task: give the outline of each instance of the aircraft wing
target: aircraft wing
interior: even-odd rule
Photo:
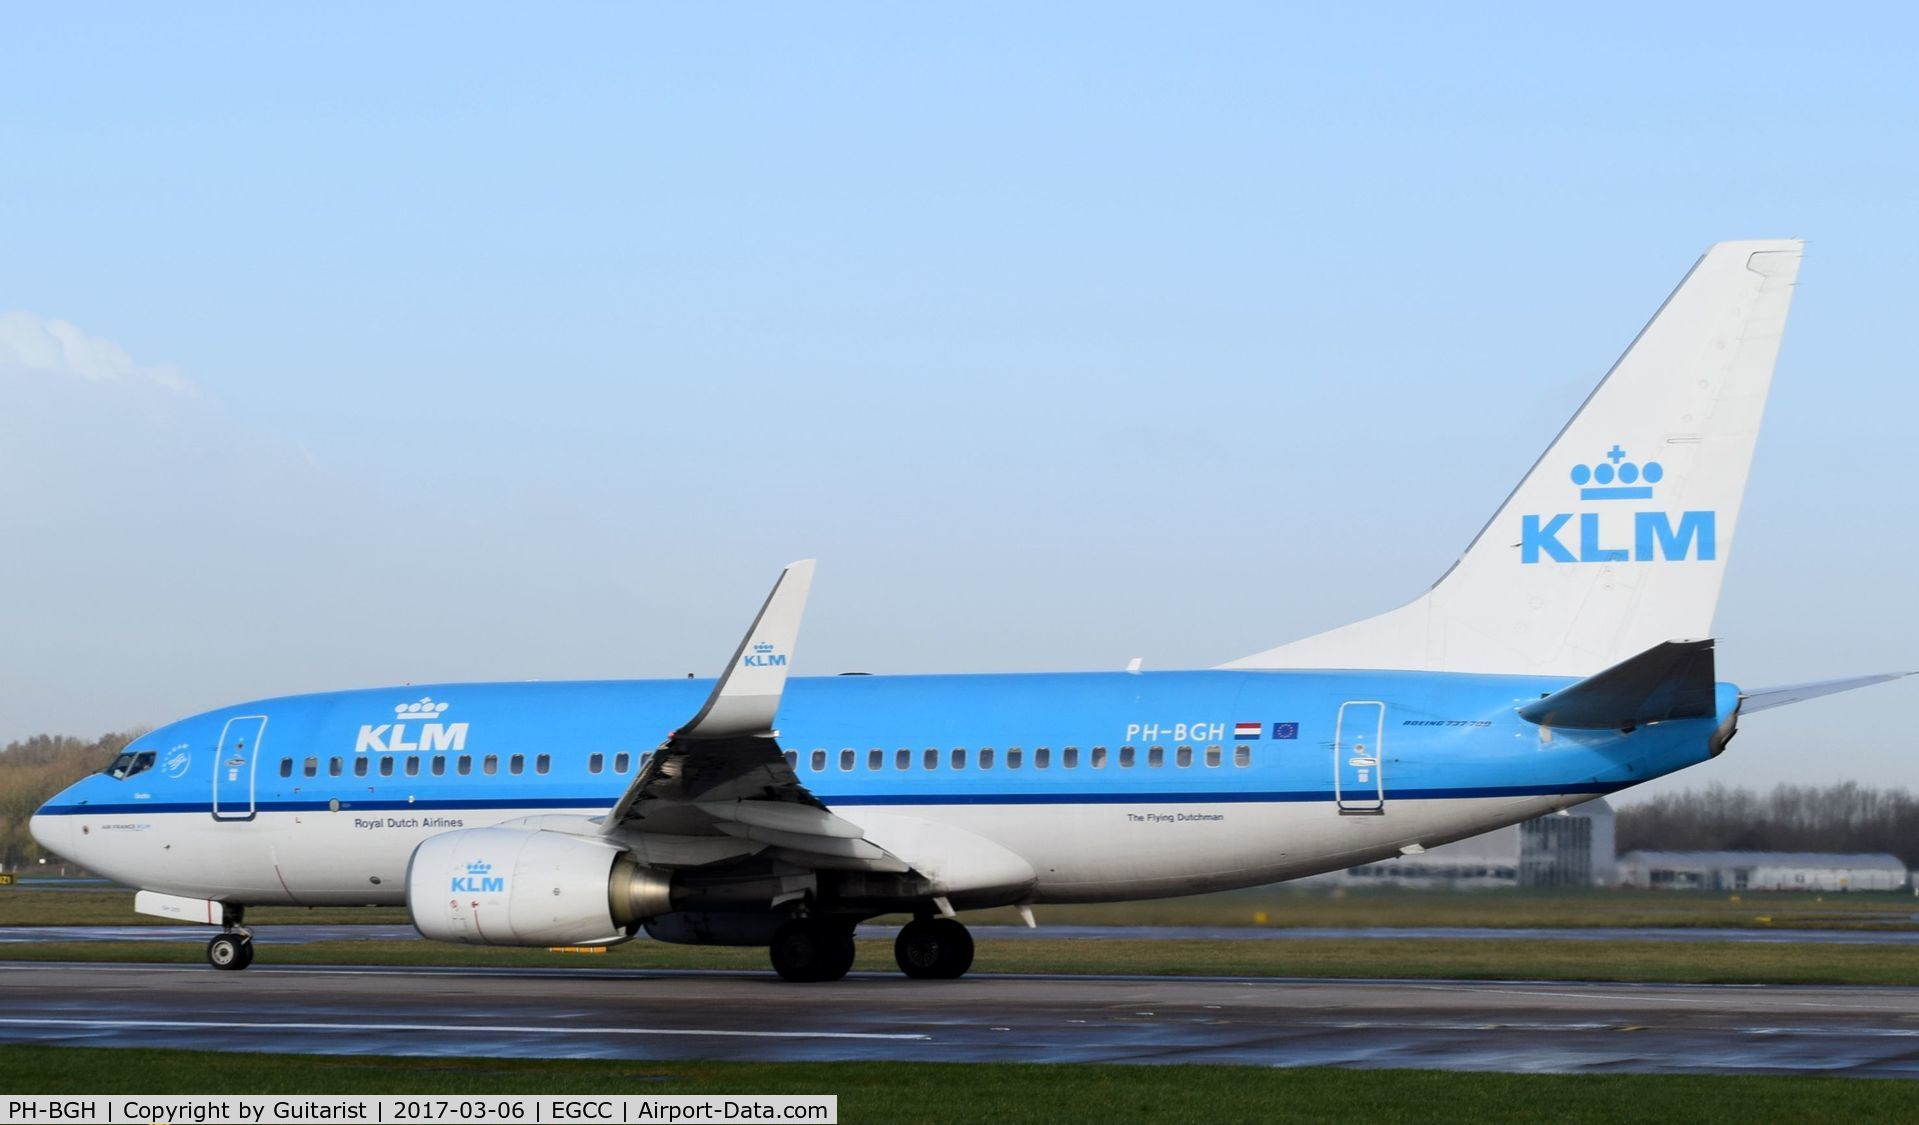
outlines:
[[[784,570],[701,710],[657,749],[603,822],[601,833],[630,840],[649,864],[666,867],[701,866],[763,853],[804,867],[903,872],[908,866],[865,838],[862,829],[837,816],[800,783],[779,744],[774,726],[814,569],[812,559],[791,564]]]

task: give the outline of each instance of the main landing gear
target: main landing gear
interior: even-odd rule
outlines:
[[[902,928],[895,941],[895,955],[898,966],[909,978],[931,980],[947,980],[960,978],[970,967],[974,957],[974,941],[964,925],[951,918],[920,917]]]
[[[830,918],[808,916],[792,918],[781,924],[772,937],[769,950],[773,967],[783,979],[795,982],[827,982],[842,979],[851,968],[855,955],[855,947],[851,927]]]
[[[253,962],[254,956],[253,934],[241,922],[243,907],[228,907],[226,915],[226,931],[211,939],[206,947],[206,954],[209,964],[216,969],[232,971],[244,970]]]
[[[769,949],[772,965],[783,979],[795,982],[824,982],[841,980],[851,968],[855,953],[852,926],[829,917],[808,916],[789,919],[775,931]],[[974,957],[974,941],[965,926],[951,918],[919,917],[902,928],[893,946],[898,967],[910,978],[925,980],[949,980],[961,977],[970,967]]]

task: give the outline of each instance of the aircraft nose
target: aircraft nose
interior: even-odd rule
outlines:
[[[71,849],[72,818],[37,813],[30,817],[28,828],[33,839],[45,850],[69,861],[75,860]]]

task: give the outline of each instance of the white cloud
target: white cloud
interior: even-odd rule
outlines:
[[[197,386],[174,365],[138,365],[125,349],[105,339],[89,335],[77,326],[62,320],[48,320],[21,309],[0,313],[0,368],[14,367],[76,378],[95,383],[119,382],[152,386],[177,395],[196,395]]]

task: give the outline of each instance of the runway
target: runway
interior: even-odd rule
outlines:
[[[1522,982],[1354,981],[981,974],[956,982],[912,982],[892,974],[856,974],[835,985],[791,985],[760,973],[591,969],[444,969],[259,965],[238,974],[191,966],[0,962],[0,1041],[339,1054],[665,1059],[1015,1061],[1408,1067],[1529,1072],[1793,1073],[1919,1078],[1919,988],[1632,985]]]
[[[1306,928],[1236,926],[1086,926],[970,926],[977,940],[987,942],[1006,939],[1287,941],[1292,940],[1473,940],[1722,942],[1772,944],[1919,945],[1919,930],[1837,930],[1682,927],[1496,928],[1492,927]],[[51,926],[0,926],[0,944],[90,941],[177,941],[202,943],[219,931],[212,926],[168,925]],[[262,925],[255,930],[259,944],[307,944],[317,942],[423,940],[409,924]],[[859,932],[869,939],[891,941],[894,927],[867,925]]]

